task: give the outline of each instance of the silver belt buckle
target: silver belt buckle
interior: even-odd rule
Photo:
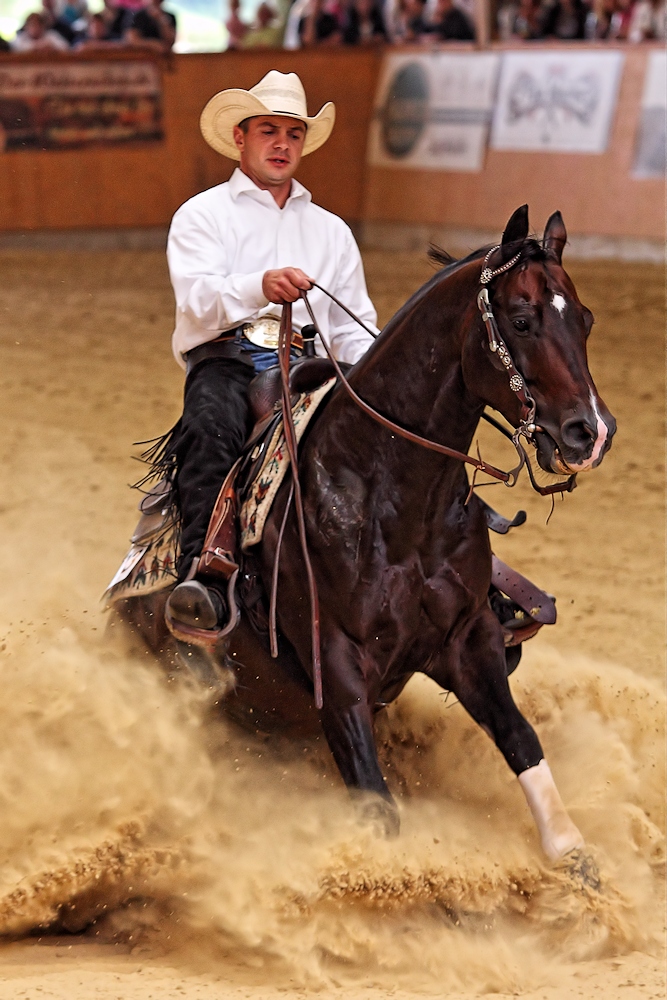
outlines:
[[[277,350],[279,343],[280,322],[276,318],[266,317],[254,321],[243,326],[243,336],[251,343],[256,346],[270,350]]]

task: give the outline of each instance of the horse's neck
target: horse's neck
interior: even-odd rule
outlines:
[[[461,355],[466,334],[477,315],[474,305],[479,265],[472,264],[434,284],[413,306],[390,323],[381,340],[354,372],[354,387],[363,398],[382,413],[412,431],[463,452],[467,452],[484,406],[483,401],[469,393],[463,378]],[[413,445],[415,462],[423,462],[433,467],[434,453]],[[377,426],[377,438],[386,444],[392,440],[385,430]]]

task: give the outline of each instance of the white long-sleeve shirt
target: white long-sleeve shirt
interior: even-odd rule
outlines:
[[[259,189],[238,167],[229,181],[201,193],[186,202],[174,215],[168,237],[167,258],[176,300],[176,323],[171,344],[176,358],[182,366],[184,353],[246,322],[269,315],[279,319],[282,307],[269,302],[262,292],[262,277],[267,270],[296,266],[334,295],[376,331],[376,313],[368,295],[361,257],[350,228],[339,218],[312,203],[310,192],[293,179],[290,196],[281,210],[269,192]],[[337,359],[355,364],[373,342],[371,337],[317,288],[307,293],[319,326]],[[311,322],[303,301],[293,303],[293,327],[297,330]],[[326,354],[316,337],[317,354]]]

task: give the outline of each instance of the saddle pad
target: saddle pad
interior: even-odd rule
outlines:
[[[125,598],[149,594],[173,585],[176,578],[175,565],[178,554],[178,525],[166,515],[163,527],[148,538],[132,545],[118,570],[105,591],[104,598],[109,605]]]
[[[178,556],[178,526],[175,522],[169,523],[170,516],[168,512],[152,534],[132,545],[103,595],[108,606],[126,598],[149,594],[172,586],[176,579],[175,566]],[[250,547],[261,540],[263,528],[274,498],[289,466],[289,458],[287,454],[281,421],[277,426],[266,449],[265,458],[242,507],[240,516],[243,548]],[[321,401],[333,387],[336,380],[332,378],[318,389],[300,396],[293,409],[293,417],[298,441],[301,437]]]
[[[267,446],[264,460],[241,507],[239,518],[241,537],[241,546],[244,551],[257,544],[261,541],[264,526],[277,492],[285,477],[290,464],[281,420]],[[293,418],[297,441],[301,439],[305,430],[321,402],[335,385],[336,379],[332,378],[314,391],[302,394],[293,408]]]

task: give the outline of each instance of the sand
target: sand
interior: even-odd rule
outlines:
[[[590,342],[591,371],[620,428],[609,456],[554,511],[524,483],[511,493],[498,486],[484,495],[505,513],[526,508],[528,524],[494,543],[497,553],[558,597],[559,623],[530,642],[512,684],[518,702],[537,729],[564,798],[600,865],[603,887],[597,893],[545,863],[517,784],[493,747],[461,710],[422,678],[414,680],[378,728],[383,766],[402,806],[403,834],[390,844],[357,827],[329,755],[321,743],[281,745],[241,734],[223,722],[197,692],[165,678],[149,657],[130,651],[101,609],[99,597],[122,557],[135,521],[136,496],[126,486],[139,475],[130,444],[165,431],[179,415],[182,375],[169,354],[172,298],[162,254],[138,253],[0,253],[3,489],[0,498],[0,805],[0,998],[263,999],[310,994],[334,998],[519,996],[535,1000],[606,996],[634,999],[664,996],[664,435],[664,309],[662,272],[647,265],[578,262],[569,268],[582,298],[598,318]],[[369,287],[384,320],[432,272],[417,254],[367,253]],[[479,447],[491,461],[512,463],[506,445],[483,427]]]

